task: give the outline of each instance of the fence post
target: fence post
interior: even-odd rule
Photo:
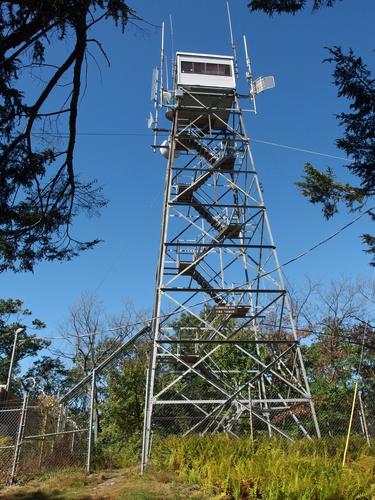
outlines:
[[[363,426],[363,430],[369,449],[371,446],[370,437],[369,435],[365,410],[362,398],[361,391],[360,389],[358,392],[358,397],[360,408],[360,414],[361,422]]]
[[[41,469],[43,461],[44,447],[45,442],[45,438],[43,437],[41,440],[40,452],[39,461],[39,472]],[[47,423],[48,415],[48,408],[46,408],[44,417],[43,419],[42,430],[41,434],[44,435],[46,432]]]
[[[16,441],[12,467],[10,481],[11,485],[15,483],[16,481],[17,468],[19,460],[20,450],[23,438],[23,434],[25,425],[26,418],[27,408],[29,393],[26,391],[24,391],[24,395],[19,424]]]
[[[63,405],[60,405],[57,419],[56,428],[56,433],[54,437],[53,438],[51,445],[51,454],[53,454],[55,449],[56,439],[59,433],[63,427],[62,426],[64,425],[63,420]]]
[[[248,391],[249,407],[249,414],[250,428],[250,432],[252,443],[254,439],[253,426],[253,418],[252,405],[251,388],[249,383],[248,387]]]
[[[93,369],[92,373],[91,386],[90,403],[89,418],[88,433],[88,437],[87,460],[86,469],[87,475],[91,473],[92,450],[93,436],[93,424],[95,405],[95,395],[96,375],[96,371],[97,370]]]

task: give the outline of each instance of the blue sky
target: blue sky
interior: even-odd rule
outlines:
[[[97,178],[110,202],[99,218],[81,218],[75,222],[74,233],[79,238],[102,238],[104,243],[68,263],[42,263],[36,266],[34,274],[2,274],[1,297],[21,298],[36,316],[48,323],[47,334],[53,335],[83,291],[95,291],[109,313],[120,312],[122,298],[132,298],[136,307],[151,309],[154,298],[155,275],[159,246],[163,186],[166,162],[158,153],[153,153],[150,147],[152,139],[147,128],[147,117],[151,109],[150,90],[152,68],[159,63],[160,29],[144,24],[128,26],[124,35],[109,20],[97,27],[96,34],[111,59],[110,69],[98,51],[92,47],[102,71],[91,61],[88,76],[88,88],[80,106],[78,129],[81,133],[96,133],[109,135],[79,135],[76,152],[76,167],[84,179]],[[334,115],[345,108],[347,102],[338,99],[332,81],[332,66],[321,61],[327,56],[324,46],[340,45],[345,49],[351,47],[373,67],[373,26],[375,15],[375,3],[370,0],[339,2],[336,7],[312,14],[308,10],[295,16],[268,16],[248,12],[246,0],[231,0],[232,20],[238,48],[241,78],[240,87],[245,91],[242,34],[247,35],[255,76],[275,75],[276,88],[258,97],[258,115],[247,116],[248,131],[252,138],[343,156],[334,146],[341,133]],[[300,195],[294,183],[302,175],[304,164],[308,161],[321,168],[331,165],[343,179],[346,175],[345,162],[254,142],[253,153],[262,184],[280,260],[284,262],[333,232],[353,217],[344,212],[328,222],[323,219],[319,208],[311,205]],[[142,18],[157,26],[173,15],[175,50],[222,54],[231,54],[224,0],[157,1],[135,0],[129,2]],[[301,285],[306,276],[325,282],[345,275],[370,277],[371,271],[358,235],[371,229],[368,219],[364,218],[336,238],[284,270],[290,282]],[[51,56],[63,57],[66,45],[52,47]],[[128,133],[136,135],[120,136],[115,133]]]

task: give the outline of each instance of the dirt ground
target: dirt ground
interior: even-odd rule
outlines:
[[[142,476],[137,468],[131,468],[122,470],[106,471],[88,476],[81,472],[73,471],[46,475],[30,481],[24,484],[13,486],[0,491],[0,499],[14,500],[19,499],[24,500],[29,499],[52,500],[87,500],[91,499],[102,500],[167,500],[171,499],[182,500],[192,499],[207,500],[212,497],[208,496],[198,489],[183,483],[173,473],[149,471]]]

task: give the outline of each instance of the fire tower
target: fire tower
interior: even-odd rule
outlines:
[[[147,463],[153,435],[225,432],[237,437],[242,433],[277,435],[290,439],[320,434],[303,360],[299,339],[295,329],[260,184],[255,168],[240,101],[245,97],[253,102],[256,94],[273,85],[273,77],[252,79],[250,64],[247,56],[248,95],[241,97],[236,88],[236,62],[234,57],[177,52],[175,60],[173,90],[164,90],[161,75],[163,48],[160,70],[155,70],[153,94],[157,109],[164,107],[168,119],[172,121],[171,129],[159,128],[157,116],[149,121],[156,132],[168,132],[168,138],[160,145],[154,144],[168,160],[165,185],[160,254],[156,280],[156,296],[153,319],[153,343],[147,381],[142,466]]]

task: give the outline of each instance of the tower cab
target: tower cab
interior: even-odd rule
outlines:
[[[177,52],[176,59],[175,91],[179,126],[187,126],[193,122],[197,127],[218,130],[226,129],[230,111],[233,103],[236,87],[233,57],[227,56]]]

